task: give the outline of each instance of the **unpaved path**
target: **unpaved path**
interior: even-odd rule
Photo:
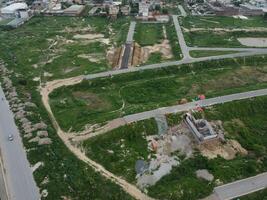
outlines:
[[[83,80],[83,76],[79,76],[79,77],[72,78],[52,81],[48,83],[47,83],[45,87],[42,87],[40,92],[42,97],[42,101],[50,117],[59,137],[64,143],[71,152],[78,158],[86,163],[98,172],[102,174],[105,177],[113,181],[119,185],[128,193],[135,198],[139,200],[151,200],[153,199],[149,197],[140,191],[138,188],[115,175],[108,171],[102,166],[94,161],[90,159],[78,148],[71,144],[71,141],[69,140],[70,136],[61,129],[54,116],[52,112],[51,108],[49,104],[49,93],[53,91],[53,90],[62,86],[64,86],[76,84],[82,81]]]

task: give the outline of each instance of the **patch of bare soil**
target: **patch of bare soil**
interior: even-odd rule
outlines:
[[[118,67],[120,64],[122,56],[122,47],[115,48],[114,47],[110,48],[107,52],[107,53],[106,57],[109,63],[112,67],[113,68]]]
[[[236,154],[240,154],[245,155],[247,154],[247,150],[242,147],[236,140],[228,140],[224,143],[218,140],[213,140],[215,141],[212,141],[205,143],[202,144],[198,147],[202,155],[210,159],[217,158],[215,157],[220,156],[227,160],[231,160],[231,159],[235,158]]]
[[[80,39],[88,41],[86,42],[88,43],[95,42],[99,41],[97,42],[101,42],[105,44],[109,44],[110,42],[111,41],[107,38],[106,37],[105,39],[103,34],[90,33],[86,33],[88,34],[77,34],[72,37],[75,39]]]
[[[226,88],[237,87],[243,86],[249,84],[253,84],[256,82],[262,83],[263,82],[267,82],[267,73],[263,70],[260,68],[254,68],[245,66],[218,77],[218,78],[207,81],[207,83],[203,85],[203,90],[207,91],[206,92],[214,90],[221,90]],[[197,93],[199,89],[199,86],[195,85],[194,84],[188,94],[192,94],[193,95]]]
[[[86,92],[76,91],[77,92],[73,92],[73,96],[79,99],[81,99],[86,102],[86,103],[89,108],[96,109],[105,109],[109,107],[110,107],[110,103],[106,101],[105,100],[100,98],[99,96],[95,94],[90,92]]]
[[[173,56],[170,44],[169,45],[169,40],[165,39],[164,39],[161,44],[156,44],[152,46],[147,46],[141,47],[137,44],[135,44],[135,46],[133,54],[132,65],[135,66],[146,62],[151,54],[154,53],[158,52],[162,54],[162,58],[165,59],[171,59]]]
[[[267,38],[259,38],[248,37],[244,38],[237,38],[238,41],[243,45],[250,47],[267,47]]]
[[[83,28],[77,27],[76,28],[70,27],[65,27],[65,29],[60,32],[75,33],[86,33],[94,30],[93,29],[89,24],[88,27]]]
[[[63,73],[66,74],[71,72],[79,68],[75,67],[68,67],[64,69],[63,68]]]
[[[100,63],[103,58],[103,55],[101,54],[81,54],[77,56],[80,58],[88,59],[90,62]]]

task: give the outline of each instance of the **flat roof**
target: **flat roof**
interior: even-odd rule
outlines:
[[[12,4],[1,9],[1,13],[5,14],[6,13],[13,13],[17,10],[22,9],[27,9],[28,7],[26,3],[16,3]]]

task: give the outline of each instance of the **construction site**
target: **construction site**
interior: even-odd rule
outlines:
[[[221,121],[208,121],[204,119],[196,119],[192,114],[199,111],[191,111],[182,115],[180,121],[175,126],[169,127],[165,116],[160,116],[155,118],[158,126],[158,134],[152,135],[146,137],[149,153],[150,151],[149,160],[137,160],[135,168],[137,175],[136,177],[137,181],[137,186],[143,190],[147,187],[152,186],[158,182],[163,177],[170,173],[173,167],[179,166],[180,162],[185,158],[186,159],[193,157],[196,152],[200,152],[204,156],[210,159],[220,156],[227,160],[233,159],[238,153],[246,155],[247,151],[235,140],[228,140],[224,138],[224,130]]]

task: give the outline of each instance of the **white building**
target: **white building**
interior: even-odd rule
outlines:
[[[4,18],[13,18],[15,17],[18,10],[27,10],[28,8],[27,4],[25,3],[16,3],[12,4],[8,6],[2,8],[1,11],[1,16]]]

